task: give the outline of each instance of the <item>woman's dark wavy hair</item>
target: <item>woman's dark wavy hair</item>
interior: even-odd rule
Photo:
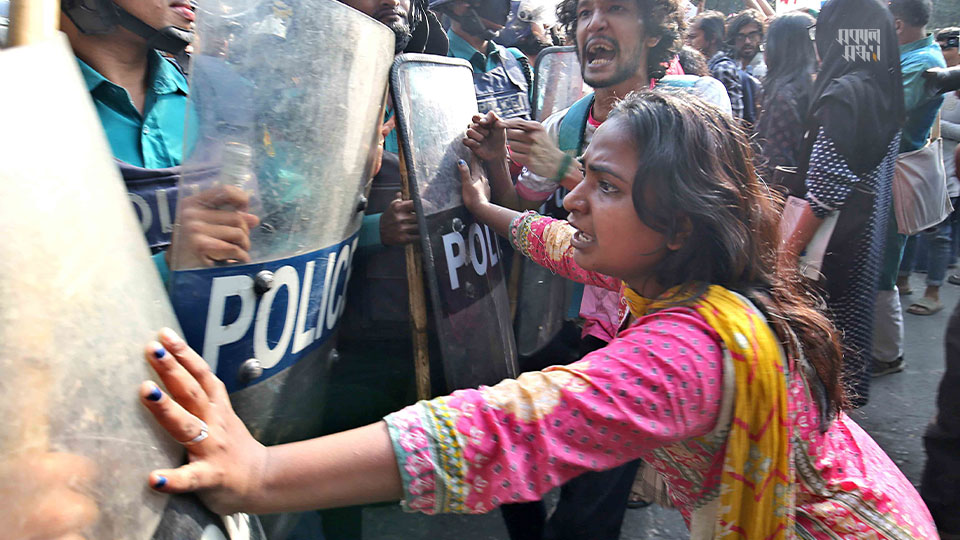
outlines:
[[[814,88],[812,74],[816,72],[817,62],[814,44],[809,35],[809,29],[816,21],[813,17],[802,11],[793,11],[778,15],[768,26],[765,50],[765,60],[768,69],[763,84],[765,100],[772,100],[785,88],[789,87],[797,90],[796,94],[799,98],[798,110],[805,115]]]
[[[659,80],[665,75],[667,67],[682,45],[681,37],[685,29],[685,24],[678,0],[635,0],[639,6],[643,21],[645,35],[649,37],[660,37],[659,43],[648,51],[647,64],[647,73],[651,78]],[[563,0],[558,4],[557,13],[559,22],[564,28],[570,43],[576,46],[577,14],[578,0]]]
[[[655,276],[661,286],[668,287],[684,284],[714,284],[749,294],[767,314],[769,322],[787,351],[797,352],[792,335],[796,335],[803,352],[816,369],[833,412],[846,405],[841,382],[842,362],[837,330],[817,308],[821,300],[804,285],[798,271],[779,267],[777,254],[779,217],[783,199],[761,182],[754,170],[750,143],[737,121],[713,106],[687,93],[678,96],[664,91],[646,91],[630,94],[615,107],[609,118],[620,122],[636,145],[639,165],[633,184],[632,199],[638,215],[646,225],[664,235],[668,241],[680,240],[683,246],[668,253],[658,266]]]

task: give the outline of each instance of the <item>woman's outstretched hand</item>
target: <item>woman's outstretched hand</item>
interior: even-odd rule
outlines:
[[[145,355],[167,389],[165,393],[152,381],[142,383],[139,391],[142,402],[174,439],[181,442],[188,451],[189,463],[176,469],[153,471],[149,477],[150,486],[158,491],[169,493],[196,492],[208,507],[220,514],[230,514],[250,507],[252,498],[259,494],[267,459],[267,449],[254,439],[232,408],[224,384],[212,373],[204,360],[170,329],[163,329],[159,335],[159,342],[148,343]]]
[[[475,214],[485,206],[490,204],[490,186],[488,181],[482,173],[482,168],[474,159],[472,164],[468,166],[464,160],[459,160],[458,165],[462,183],[462,195],[464,204],[468,210]]]

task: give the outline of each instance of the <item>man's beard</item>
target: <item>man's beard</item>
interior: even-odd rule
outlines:
[[[585,83],[594,89],[611,87],[619,84],[635,76],[641,67],[639,60],[637,60],[631,65],[621,65],[617,71],[611,76],[604,80],[589,79],[586,72],[587,66],[585,63],[581,63],[581,75]],[[640,59],[639,51],[635,51],[634,53],[628,56],[621,56],[618,53],[618,58],[627,58]],[[577,56],[583,62],[582,53]]]
[[[401,53],[405,48],[412,38],[412,31],[405,15],[402,19],[393,23],[388,27],[395,33],[395,54]]]

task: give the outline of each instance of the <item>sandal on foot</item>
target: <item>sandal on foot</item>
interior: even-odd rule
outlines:
[[[932,315],[942,310],[944,306],[940,301],[926,297],[922,297],[911,305],[909,307],[906,311],[911,314],[925,316]]]

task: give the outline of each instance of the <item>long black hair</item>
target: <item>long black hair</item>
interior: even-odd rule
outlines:
[[[837,411],[846,404],[841,383],[842,362],[837,332],[827,317],[816,309],[820,300],[801,282],[797,272],[779,267],[777,254],[780,200],[756,176],[750,142],[737,121],[716,107],[690,94],[675,95],[661,90],[632,93],[615,106],[607,122],[621,122],[637,149],[638,166],[632,189],[632,202],[639,217],[648,227],[664,235],[668,241],[681,241],[681,248],[669,251],[656,269],[655,278],[662,287],[713,284],[748,293],[767,314],[770,325],[787,350],[795,352],[793,335],[816,370],[832,410]]]
[[[791,11],[778,16],[769,24],[765,45],[765,57],[767,72],[763,82],[765,102],[772,100],[782,91],[789,89],[796,98],[800,118],[804,117],[809,107],[813,86],[813,75],[817,68],[816,54],[813,42],[809,36],[809,28],[817,22],[813,17],[802,11]],[[771,110],[766,105],[764,110]]]

